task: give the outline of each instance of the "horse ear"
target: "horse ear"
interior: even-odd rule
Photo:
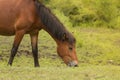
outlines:
[[[66,33],[63,33],[62,37],[62,41],[64,41],[68,39],[68,37]]]

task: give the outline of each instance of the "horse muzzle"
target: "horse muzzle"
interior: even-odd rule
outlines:
[[[77,61],[70,61],[70,63],[69,61],[67,65],[70,67],[78,67],[78,65]]]

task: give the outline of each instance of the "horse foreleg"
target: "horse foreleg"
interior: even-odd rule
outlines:
[[[30,34],[31,39],[32,51],[34,59],[34,65],[35,67],[39,67],[38,54],[38,31]]]
[[[11,54],[9,60],[8,65],[12,65],[12,63],[16,54],[20,43],[24,35],[24,31],[17,31],[15,35],[15,37],[12,49],[11,50]]]

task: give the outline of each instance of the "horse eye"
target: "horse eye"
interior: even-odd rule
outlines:
[[[68,47],[70,48],[68,49],[72,51],[74,49],[72,47]]]

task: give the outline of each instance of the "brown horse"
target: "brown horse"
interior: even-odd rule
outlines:
[[[16,54],[20,43],[25,33],[26,34],[30,34],[31,39],[32,51],[34,59],[34,63],[35,67],[37,67],[39,66],[38,57],[38,45],[37,47],[38,39],[38,34],[41,29],[42,29],[48,32],[56,42],[57,44],[57,50],[58,54],[68,66],[78,66],[78,60],[76,55],[75,44],[76,40],[75,39],[66,29],[63,25],[51,12],[51,11],[40,2],[37,0],[0,0],[0,34],[6,36],[10,36],[15,35],[15,37],[13,45],[11,52],[10,58],[8,64],[8,65],[12,65],[13,60]]]

